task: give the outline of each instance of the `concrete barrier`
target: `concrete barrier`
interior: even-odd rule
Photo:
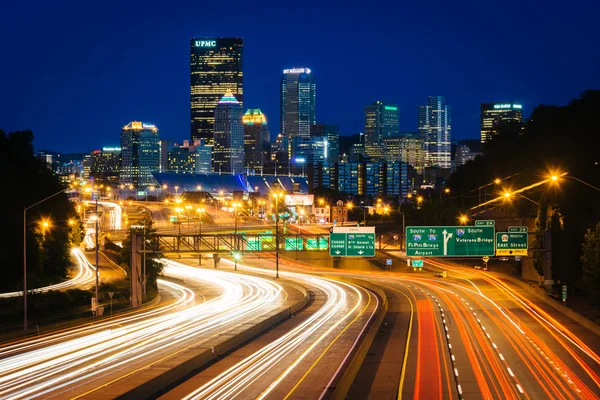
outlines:
[[[199,371],[210,362],[248,342],[263,332],[286,319],[304,307],[310,301],[310,295],[306,288],[292,282],[286,281],[286,285],[290,286],[297,290],[301,293],[301,299],[287,308],[283,309],[240,332],[229,335],[226,332],[219,337],[230,336],[211,346],[207,347],[202,351],[193,357],[175,366],[168,369],[163,373],[143,383],[139,386],[117,397],[117,399],[129,399],[134,400],[146,398],[155,398],[158,393],[188,376]]]
[[[382,299],[382,306],[376,312],[372,323],[365,334],[363,339],[345,369],[341,377],[335,385],[335,389],[331,397],[333,399],[344,399],[348,393],[355,378],[380,328],[388,309],[388,300],[383,290],[376,285],[369,282],[352,278],[340,277],[331,278],[336,279],[366,288],[376,293]]]

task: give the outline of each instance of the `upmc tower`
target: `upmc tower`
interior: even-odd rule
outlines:
[[[206,143],[213,144],[215,109],[220,100],[229,89],[243,108],[243,38],[192,38],[190,42],[191,100],[191,139],[205,139]]]

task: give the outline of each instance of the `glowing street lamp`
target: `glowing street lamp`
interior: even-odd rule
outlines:
[[[26,332],[28,328],[27,305],[27,217],[26,215],[28,210],[58,195],[66,191],[69,188],[65,188],[27,207],[23,207],[23,294],[24,316],[24,329]]]
[[[202,223],[203,225],[202,217],[205,210],[204,208],[197,208],[196,210],[199,214],[199,235],[203,234],[202,233]]]
[[[468,221],[468,217],[465,215],[461,215],[459,218],[461,225],[465,225]]]

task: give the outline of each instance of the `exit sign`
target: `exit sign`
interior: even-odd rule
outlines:
[[[375,257],[375,227],[342,227],[338,228],[334,227],[331,234],[330,232],[329,249],[330,256],[335,257]]]

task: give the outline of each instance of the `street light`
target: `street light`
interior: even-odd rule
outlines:
[[[583,184],[597,191],[600,191],[600,188],[597,187],[591,184],[576,177],[570,175],[566,175],[566,173],[561,173],[563,174],[553,174],[550,176],[550,180],[554,183],[558,183],[559,182],[561,178],[570,179],[574,180]]]
[[[352,202],[348,202],[347,204],[348,212],[348,219],[349,217],[349,213],[353,208],[354,206]],[[342,227],[344,224],[344,219],[342,216]]]
[[[202,233],[202,215],[205,210],[204,208],[197,208],[196,210],[199,214],[199,235],[203,234]]]
[[[507,200],[509,200],[514,196],[523,198],[535,204],[535,205],[540,206],[540,203],[537,202],[519,193],[514,193],[506,192],[505,191],[504,196]]]
[[[278,202],[280,197],[284,198],[284,193],[282,192],[275,192],[272,194],[274,194],[276,205],[276,211],[275,209],[276,217],[276,278],[279,278],[279,273],[278,275],[279,267],[279,211]]]
[[[174,209],[178,214],[178,234],[180,237],[181,233],[181,216],[182,208],[178,207]]]
[[[27,312],[27,240],[27,219],[26,214],[28,210],[68,190],[68,188],[65,188],[27,207],[24,207],[23,212],[23,289],[24,311],[24,329],[26,332],[28,323]]]
[[[459,219],[461,224],[461,225],[465,225],[467,223],[468,219],[469,218],[465,215],[460,215]]]

